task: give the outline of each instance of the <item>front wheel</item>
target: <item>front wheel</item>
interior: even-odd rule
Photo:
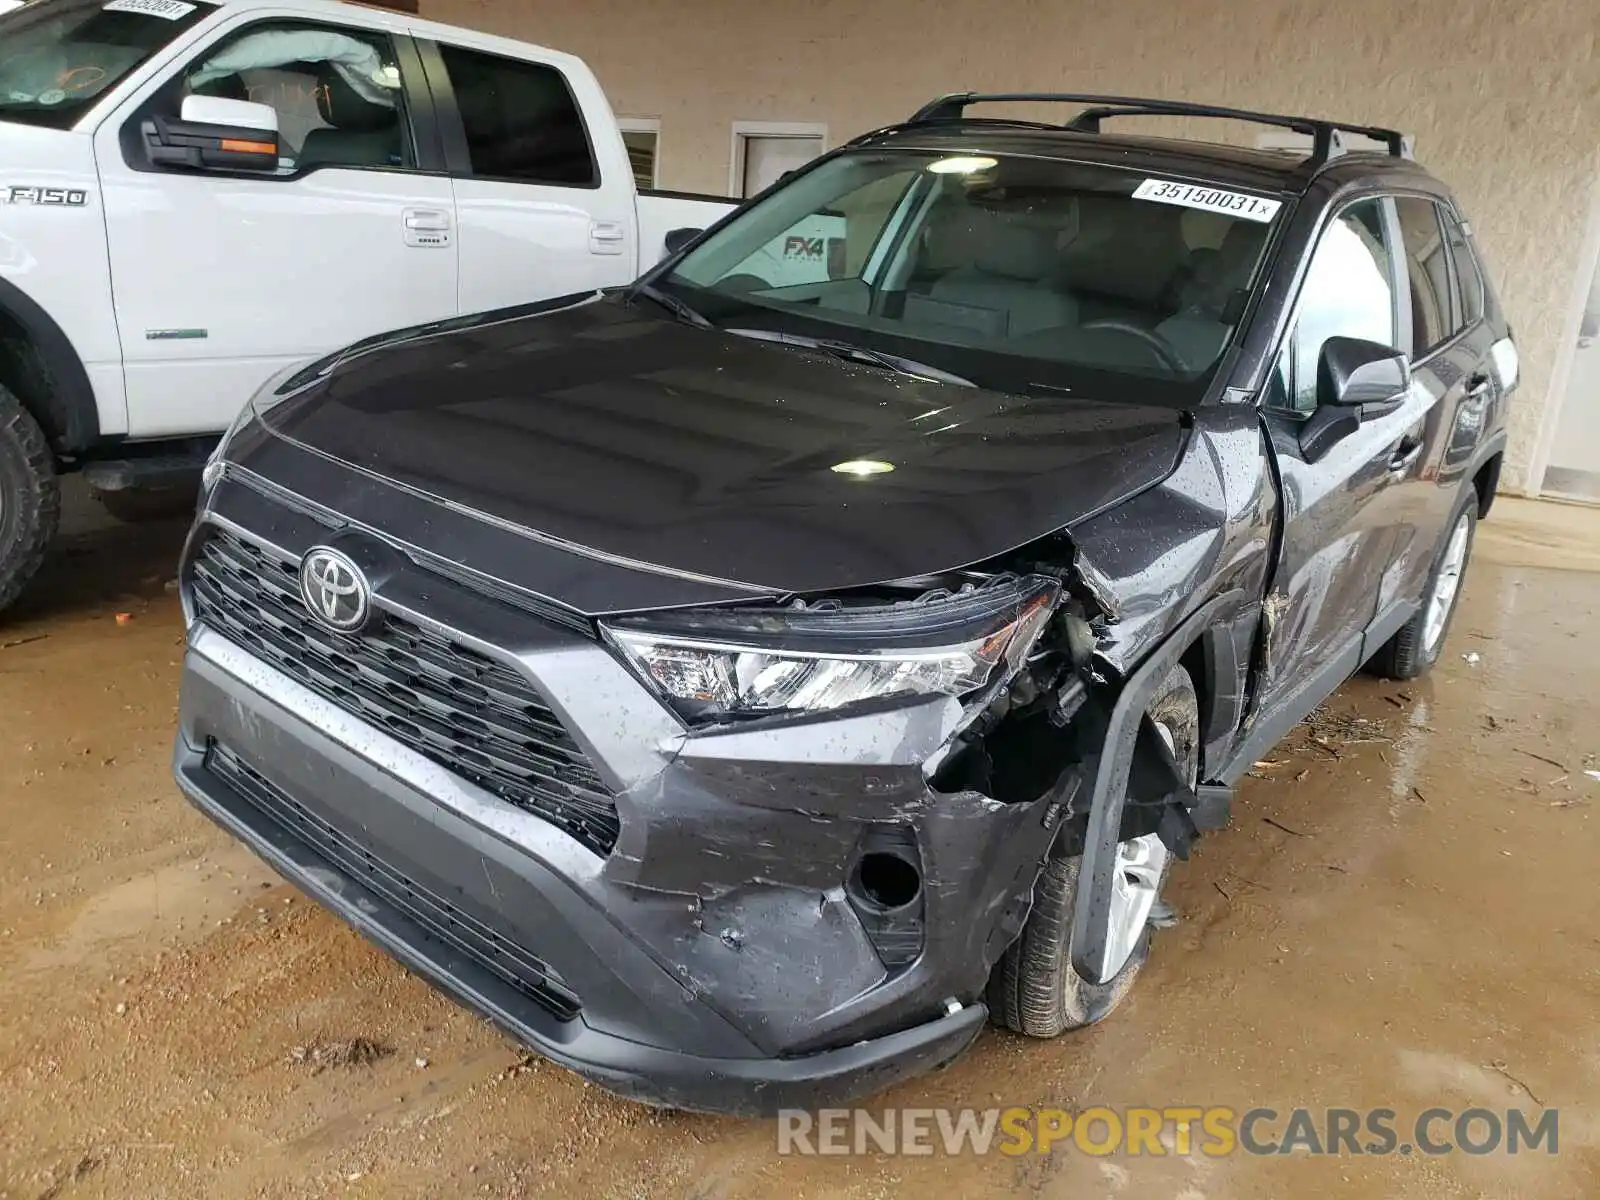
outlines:
[[[1149,923],[1172,856],[1154,832],[1120,844],[1113,894],[1109,954],[1123,963],[1111,979],[1097,985],[1086,982],[1072,965],[1071,931],[1081,877],[1082,857],[1051,854],[1036,884],[1033,907],[1019,939],[1005,953],[991,977],[988,999],[996,1023],[1028,1036],[1050,1038],[1097,1021],[1109,1014],[1128,992],[1148,955]],[[1196,692],[1186,671],[1177,666],[1164,680],[1147,711],[1191,787],[1198,781],[1199,747],[1199,713]]]
[[[1430,574],[1422,603],[1417,612],[1369,661],[1366,668],[1374,674],[1396,680],[1409,680],[1421,676],[1437,662],[1455,611],[1475,536],[1478,500],[1475,491],[1469,491],[1450,524]]]
[[[0,385],[0,611],[10,606],[38,569],[58,526],[60,509],[59,485],[52,452],[39,425],[10,390]]]

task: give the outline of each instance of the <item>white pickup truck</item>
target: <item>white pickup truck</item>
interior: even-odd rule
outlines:
[[[284,367],[383,331],[627,282],[662,256],[669,231],[710,225],[731,203],[636,189],[623,139],[601,87],[582,61],[566,54],[375,9],[315,0],[35,0],[0,15],[0,610],[14,600],[43,558],[58,521],[58,475],[80,469],[114,512],[129,514],[193,478],[215,440],[251,393]]]

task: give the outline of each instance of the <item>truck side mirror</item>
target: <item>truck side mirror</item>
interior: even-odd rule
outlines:
[[[1318,356],[1317,409],[1300,429],[1299,446],[1308,463],[1322,459],[1332,447],[1358,429],[1363,418],[1395,409],[1402,403],[1412,378],[1408,357],[1387,345],[1362,339],[1332,336],[1325,341]]]
[[[184,100],[178,120],[156,115],[142,122],[141,131],[150,162],[154,165],[195,169],[221,169],[274,172],[278,169],[279,151],[278,120],[276,111],[268,105],[193,94]]]
[[[664,248],[668,254],[675,254],[687,246],[704,231],[700,227],[684,227],[671,230],[666,233],[664,239]]]

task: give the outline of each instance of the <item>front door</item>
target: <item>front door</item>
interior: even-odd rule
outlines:
[[[1409,439],[1420,424],[1429,402],[1415,388],[1396,411],[1369,419],[1313,462],[1301,448],[1300,436],[1318,406],[1318,366],[1324,340],[1338,335],[1398,346],[1398,299],[1402,294],[1385,200],[1371,199],[1347,205],[1329,222],[1315,251],[1297,305],[1293,327],[1281,350],[1261,408],[1282,484],[1283,541],[1277,570],[1267,602],[1267,635],[1258,704],[1266,711],[1293,702],[1299,688],[1313,684],[1316,669],[1348,655],[1375,616],[1381,587],[1394,549],[1394,531],[1384,510],[1388,492],[1403,478]]]
[[[162,81],[145,89],[97,133],[116,312],[124,354],[130,434],[138,438],[220,431],[249,396],[276,370],[370,335],[456,314],[456,273],[452,191],[448,177],[421,173],[408,106],[426,93],[405,41],[378,27],[385,19],[375,14],[370,28],[356,16],[336,22],[243,18]],[[177,118],[184,98],[193,93],[268,104],[278,112],[281,163],[274,174],[156,167],[146,157],[138,124],[154,112]]]

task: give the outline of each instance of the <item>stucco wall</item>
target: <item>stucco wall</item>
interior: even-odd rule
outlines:
[[[904,116],[934,94],[964,89],[1063,90],[1168,96],[1402,127],[1417,136],[1418,157],[1454,186],[1470,216],[1523,349],[1525,373],[1503,487],[1521,489],[1543,418],[1558,341],[1565,336],[1573,275],[1600,160],[1600,0],[992,0],[978,4],[953,0],[564,0],[421,0],[422,15],[538,42],[582,55],[593,66],[620,114],[660,117],[662,186],[726,192],[734,119],[826,122],[832,143]]]

